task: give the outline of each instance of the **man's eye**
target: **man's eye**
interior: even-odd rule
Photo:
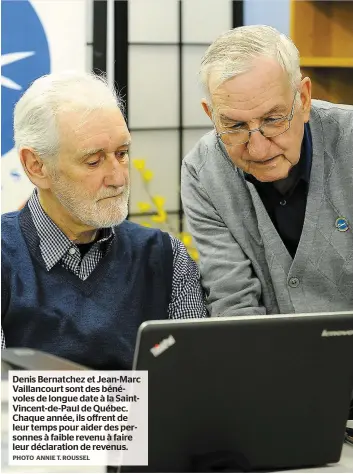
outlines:
[[[243,123],[236,123],[238,124],[234,124],[229,128],[233,129],[238,130],[236,129],[241,129],[245,128],[245,124]]]
[[[284,119],[284,117],[269,117],[264,120],[264,123],[271,123],[280,121]]]
[[[243,123],[239,123],[235,124],[231,122],[227,123],[222,123],[222,128],[226,130],[232,130],[237,129],[244,128],[244,124]]]
[[[124,151],[120,151],[116,152],[116,154],[117,158],[122,159],[127,158],[128,154],[128,150],[122,150]]]
[[[100,156],[94,155],[96,156],[92,156],[90,161],[87,161],[86,163],[89,167],[93,167],[98,166],[101,162],[103,158],[104,157]]]

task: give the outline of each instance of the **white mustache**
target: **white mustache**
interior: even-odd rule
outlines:
[[[108,193],[108,194],[105,193],[99,196],[97,200],[101,200],[103,199],[116,197],[120,196],[126,192],[126,187],[122,187],[118,189],[117,188],[116,192],[112,193]]]

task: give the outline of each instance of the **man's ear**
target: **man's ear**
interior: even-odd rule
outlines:
[[[309,77],[302,78],[301,85],[300,99],[301,98],[302,111],[304,118],[305,123],[309,122],[311,107],[311,92],[312,88],[311,81]]]
[[[212,112],[210,107],[206,99],[202,99],[201,103],[203,108],[205,112],[208,116],[213,123],[212,116]]]
[[[19,152],[20,160],[23,168],[26,174],[32,183],[36,186],[41,189],[46,189],[50,188],[50,181],[47,169],[47,167],[33,149],[27,148],[22,148]]]

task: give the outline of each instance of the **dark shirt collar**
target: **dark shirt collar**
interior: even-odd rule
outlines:
[[[308,184],[310,180],[312,161],[312,139],[310,127],[309,122],[304,125],[304,135],[302,143],[301,152],[301,157],[299,163],[302,161],[301,178]]]

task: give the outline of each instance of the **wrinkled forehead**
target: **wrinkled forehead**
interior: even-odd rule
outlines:
[[[71,152],[95,148],[108,150],[117,148],[125,143],[130,142],[130,135],[125,121],[121,111],[116,107],[111,109],[106,109],[90,111],[70,111],[61,114],[58,119],[61,144],[61,148]]]
[[[210,87],[211,105],[214,112],[218,115],[226,112],[230,110],[238,112],[241,116],[238,120],[250,120],[267,113],[271,108],[282,105],[284,109],[293,98],[293,91],[288,76],[280,66],[277,61],[267,58],[261,58],[254,62],[251,68],[247,71],[220,83],[218,76],[210,77]]]

